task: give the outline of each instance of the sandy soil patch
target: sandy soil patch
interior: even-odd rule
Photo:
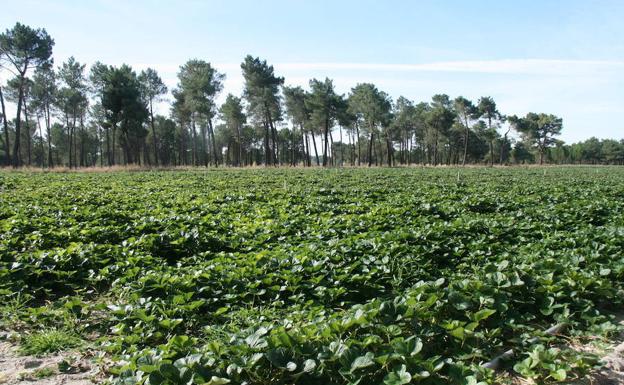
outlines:
[[[29,356],[22,356],[18,354],[14,345],[8,342],[0,342],[0,384],[12,385],[17,384],[24,385],[28,384],[33,385],[91,385],[97,382],[99,371],[97,366],[77,352],[66,352],[39,357]],[[59,363],[64,368],[63,361],[71,363],[62,373],[59,367]]]

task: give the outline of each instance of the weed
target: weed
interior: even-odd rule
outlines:
[[[82,343],[81,339],[72,333],[61,330],[48,330],[27,335],[22,338],[19,350],[22,355],[32,355],[39,356],[62,351],[78,347]]]

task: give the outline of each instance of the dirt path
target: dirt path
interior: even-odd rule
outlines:
[[[13,344],[6,342],[0,342],[0,384],[5,385],[11,385],[15,384],[26,385],[92,385],[98,373],[97,367],[83,358],[78,353],[67,352],[43,357],[25,356],[18,355]],[[66,373],[61,373],[59,369],[59,364],[64,360],[71,362],[71,366]]]
[[[602,360],[605,364],[603,368],[596,372],[589,375],[587,378],[574,382],[573,385],[617,385],[624,384],[624,341],[618,345],[608,354]]]

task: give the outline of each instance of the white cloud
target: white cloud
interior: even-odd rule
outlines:
[[[478,73],[507,74],[540,74],[573,75],[605,71],[624,70],[624,61],[573,60],[529,59],[506,59],[504,60],[474,61],[456,61],[415,64],[354,63],[325,63],[321,62],[315,63],[279,63],[275,64],[276,69],[287,71],[312,71],[319,70],[342,71],[354,71],[425,72],[455,72]]]
[[[314,72],[376,72],[380,75],[384,73],[425,72],[469,73],[490,74],[543,75],[568,76],[595,75],[624,70],[624,61],[578,60],[543,59],[505,59],[501,60],[459,61],[436,62],[412,64],[318,62],[281,62],[273,63],[278,74],[298,72],[305,72],[307,76],[313,77]],[[168,78],[174,79],[179,69],[180,64],[165,63],[161,64],[153,64],[137,63],[132,66],[137,69],[152,67]],[[240,63],[213,63],[215,68],[230,75],[240,76]]]

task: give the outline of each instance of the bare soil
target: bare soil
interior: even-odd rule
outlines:
[[[600,370],[588,376],[588,377],[574,382],[573,385],[613,385],[624,384],[624,341],[618,345],[608,354],[601,359],[605,364]]]
[[[91,385],[98,382],[99,372],[97,366],[77,352],[66,352],[40,357],[19,355],[16,350],[16,346],[8,342],[0,342],[0,384],[5,385],[12,385],[16,384],[25,385]],[[59,369],[59,364],[64,360],[71,362],[71,366],[66,373],[61,373]]]

